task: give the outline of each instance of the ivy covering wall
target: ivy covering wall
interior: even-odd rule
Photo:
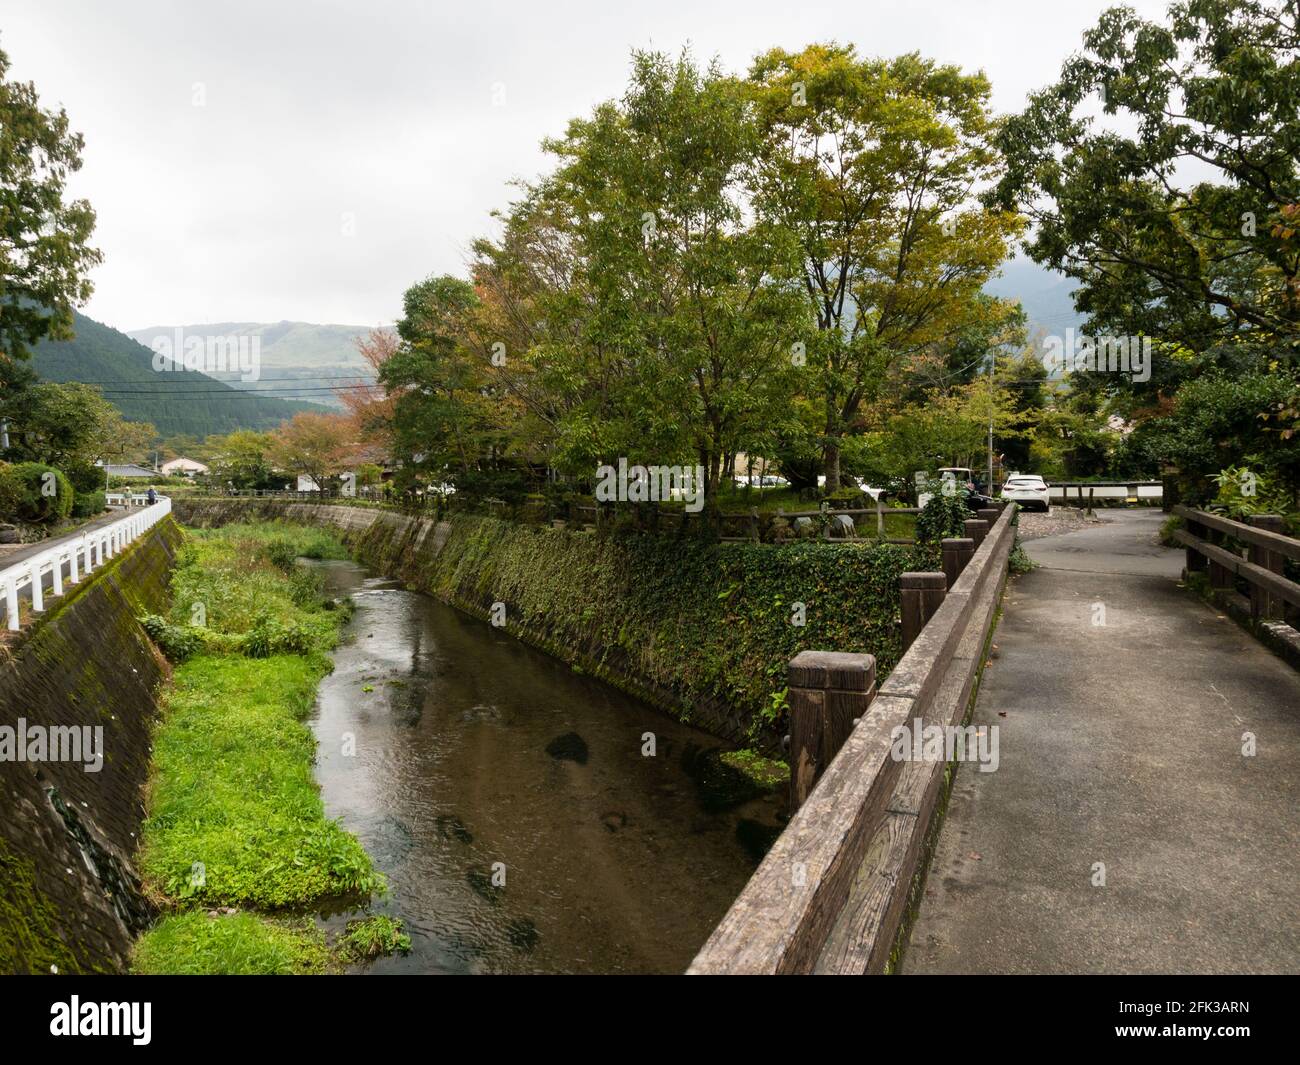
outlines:
[[[906,570],[936,568],[934,550],[885,544],[807,542],[778,547],[741,543],[715,544],[640,535],[605,536],[459,515],[433,534],[427,521],[378,521],[351,539],[360,561],[491,621],[494,603],[503,603],[505,628],[552,654],[727,738],[774,745],[783,733],[785,673],[788,660],[804,648],[873,653],[882,677],[900,657],[899,575]]]

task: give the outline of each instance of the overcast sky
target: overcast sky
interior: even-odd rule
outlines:
[[[538,143],[624,88],[631,49],[652,47],[674,53],[687,43],[702,61],[717,55],[730,70],[742,71],[759,50],[831,40],[854,43],[864,55],[891,55],[913,50],[990,75],[998,111],[1018,110],[1027,92],[1047,84],[1107,3],[1100,0],[936,0],[925,2],[766,0],[724,3],[697,0],[442,3],[383,0],[164,2],[157,0],[0,0],[0,45],[12,62],[11,77],[34,81],[46,106],[62,105],[86,140],[84,164],[73,185],[98,211],[96,243],[105,254],[86,313],[124,331],[159,324],[295,320],[369,325],[392,322],[406,286],[432,273],[463,272],[470,241],[493,228],[489,212],[508,203],[512,178],[534,176],[548,165]],[[1128,0],[1149,18],[1164,11],[1166,0]]]

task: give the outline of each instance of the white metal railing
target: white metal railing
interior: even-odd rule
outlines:
[[[114,556],[171,512],[171,499],[160,496],[155,504],[132,510],[119,519],[61,539],[41,552],[0,570],[0,594],[4,599],[8,629],[19,629],[19,595],[25,588],[34,613],[44,610],[43,580],[46,574],[51,574],[52,595],[63,595],[65,563],[68,569],[68,583],[74,583]]]
[[[128,507],[141,507],[149,505],[147,493],[113,492],[107,492],[105,498],[106,504]]]

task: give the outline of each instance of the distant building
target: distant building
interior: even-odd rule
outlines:
[[[198,474],[208,474],[210,471],[208,466],[200,462],[182,457],[178,457],[162,464],[159,471],[164,475],[170,476],[179,475],[192,477]]]
[[[158,477],[158,471],[134,464],[98,464],[106,470],[109,477],[148,479]]]

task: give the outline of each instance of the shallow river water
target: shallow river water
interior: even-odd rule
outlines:
[[[335,671],[322,682],[313,726],[320,742],[317,774],[328,814],[356,834],[389,880],[390,894],[373,908],[402,918],[414,944],[410,955],[385,958],[365,967],[369,972],[681,972],[752,873],[777,827],[777,800],[755,796],[717,760],[719,742],[426,596],[408,592],[350,562],[320,563],[332,594],[352,596],[357,608],[334,655]],[[645,733],[654,733],[655,755],[644,756]]]

